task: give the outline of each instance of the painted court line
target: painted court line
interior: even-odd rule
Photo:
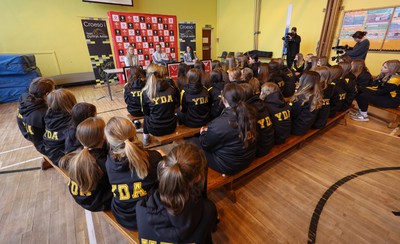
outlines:
[[[41,156],[42,157],[38,157],[24,161],[20,162],[10,165],[0,168],[0,170],[6,169],[9,168],[23,164],[33,161],[44,158]]]
[[[350,124],[353,126],[363,129],[377,133],[388,136],[394,138],[399,139],[399,138],[393,135],[392,134],[392,133],[389,134],[382,132],[372,129],[361,126],[354,124]]]
[[[396,136],[396,134],[399,129],[399,127],[397,127],[389,134],[392,136]]]
[[[0,152],[0,155],[15,151],[31,147],[34,145],[28,145],[30,146],[26,146],[10,150],[2,152]]]

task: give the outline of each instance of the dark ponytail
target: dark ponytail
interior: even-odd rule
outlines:
[[[357,31],[351,36],[355,39],[356,38],[360,39],[367,35],[367,32],[365,31]]]
[[[244,100],[244,92],[243,88],[239,85],[235,83],[226,84],[222,94],[224,98],[232,109],[236,119],[229,121],[232,128],[238,128],[239,132],[239,136],[240,140],[244,143],[244,148],[248,147],[248,141],[254,141],[256,132],[255,116],[247,106]]]

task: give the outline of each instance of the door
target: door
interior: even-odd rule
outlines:
[[[202,32],[202,59],[211,59],[211,29],[203,29]]]

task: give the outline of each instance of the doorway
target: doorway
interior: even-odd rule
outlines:
[[[212,59],[211,56],[211,35],[212,29],[202,29],[202,58],[203,60],[208,59]]]

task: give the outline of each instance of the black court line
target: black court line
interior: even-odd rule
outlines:
[[[38,170],[42,168],[40,167],[34,167],[30,168],[27,168],[15,170],[1,171],[0,170],[0,174],[18,173],[19,172],[29,171]]]
[[[122,107],[122,108],[113,109],[100,112],[96,113],[99,114],[106,113],[115,111],[124,109],[128,109],[126,107]]]
[[[314,212],[312,216],[309,228],[308,237],[308,243],[310,244],[314,244],[316,240],[317,230],[319,219],[325,205],[328,200],[337,189],[349,181],[358,177],[366,174],[380,172],[385,171],[400,170],[400,167],[387,167],[383,168],[378,168],[361,171],[345,177],[338,181],[334,184],[323,194],[314,210]],[[396,215],[394,211],[393,213]]]

